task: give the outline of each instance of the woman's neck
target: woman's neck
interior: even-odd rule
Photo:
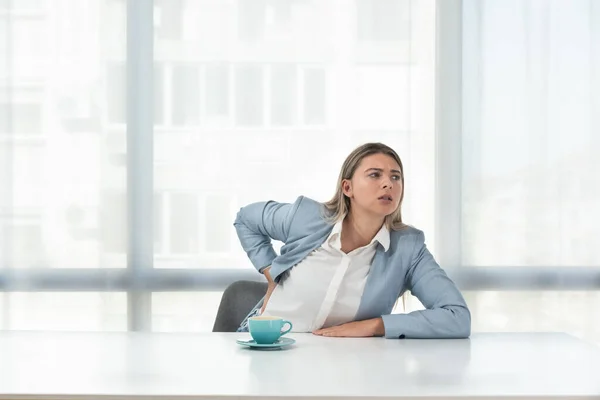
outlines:
[[[383,218],[380,220],[371,216],[363,215],[351,211],[344,219],[342,226],[342,238],[341,236],[342,250],[346,252],[346,253],[355,249],[369,244],[381,228],[384,222]]]

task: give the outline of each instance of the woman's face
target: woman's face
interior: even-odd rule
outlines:
[[[351,200],[351,207],[374,216],[383,218],[391,214],[398,208],[403,190],[402,183],[401,171],[400,167],[392,157],[384,154],[373,154],[362,159],[351,180],[344,180],[342,186],[344,192]]]

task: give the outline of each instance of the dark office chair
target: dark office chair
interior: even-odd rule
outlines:
[[[236,332],[241,323],[257,303],[265,296],[267,289],[267,282],[245,281],[236,281],[226,288],[223,294],[217,313],[213,328],[213,332]]]

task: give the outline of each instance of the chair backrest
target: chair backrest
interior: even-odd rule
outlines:
[[[263,298],[267,290],[267,282],[243,281],[236,281],[227,287],[223,294],[217,313],[213,328],[213,332],[235,332],[238,328],[243,320],[257,303]]]

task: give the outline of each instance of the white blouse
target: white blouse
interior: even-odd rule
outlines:
[[[342,220],[334,226],[327,240],[292,269],[289,276],[282,285],[276,286],[262,315],[278,316],[293,322],[293,332],[311,332],[318,329],[353,321],[358,310],[372,260],[379,242],[387,252],[390,242],[389,232],[384,224],[369,244],[345,254],[341,249],[341,240]]]

